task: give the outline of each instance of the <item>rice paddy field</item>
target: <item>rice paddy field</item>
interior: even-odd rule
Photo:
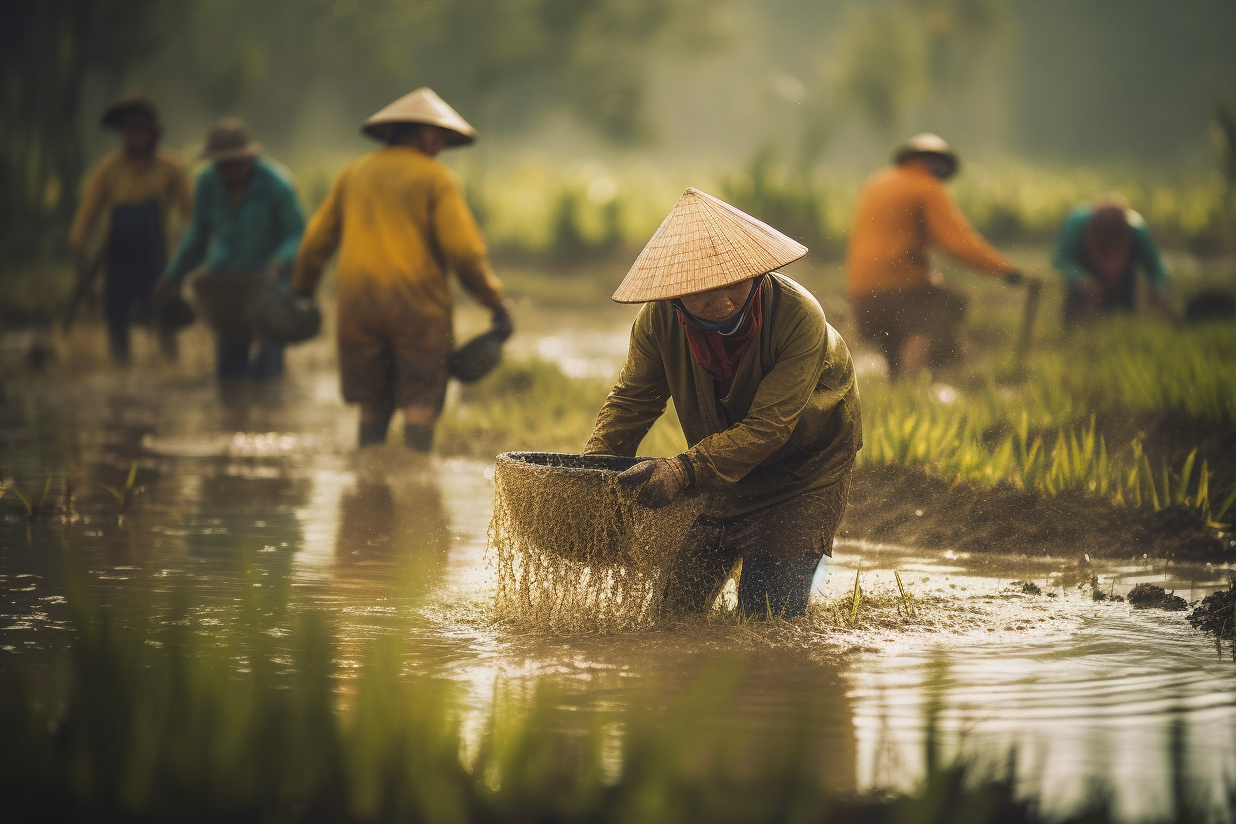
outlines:
[[[951,370],[892,385],[878,356],[856,341],[836,253],[855,181],[794,187],[770,168],[717,177],[715,190],[759,214],[761,202],[797,202],[822,250],[786,271],[814,292],[854,352],[863,404],[865,445],[835,556],[819,566],[807,617],[763,622],[734,614],[732,586],[704,620],[632,630],[581,621],[566,629],[494,608],[500,570],[490,543],[495,454],[514,450],[579,452],[621,364],[634,311],[607,298],[681,183],[597,166],[554,172],[533,165],[489,174],[472,186],[512,302],[517,331],[498,370],[474,386],[452,386],[431,458],[416,458],[395,445],[356,454],[354,414],[339,402],[328,309],[326,336],[290,351],[287,384],[226,407],[214,395],[210,334],[198,326],[183,334],[180,364],[162,364],[152,341],[138,335],[135,369],[109,367],[101,324],[7,331],[0,342],[0,727],[0,808],[6,821],[208,821],[1230,821],[1236,787],[1236,700],[1232,621],[1189,619],[1236,571],[1236,326],[1178,326],[1152,316],[1116,319],[1065,338],[1059,318],[1062,295],[1043,246],[1064,210],[1103,180],[975,167],[958,199],[1045,289],[1025,360],[1016,353],[1026,292],[945,267],[945,277],[972,295],[964,364]],[[1164,238],[1178,298],[1236,281],[1232,257],[1194,252],[1229,243],[1220,190],[1200,182],[1195,188],[1125,190]],[[686,446],[671,407],[643,443],[642,454],[673,455]],[[486,317],[460,296],[458,338],[482,329]],[[313,199],[313,174],[299,176]]]

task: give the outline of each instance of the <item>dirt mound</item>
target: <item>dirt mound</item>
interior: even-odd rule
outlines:
[[[1236,639],[1236,579],[1234,579],[1227,590],[1219,590],[1204,598],[1188,617],[1189,623],[1197,629],[1214,634],[1221,639]]]
[[[999,552],[1043,556],[1088,554],[1093,557],[1159,557],[1220,562],[1236,558],[1236,551],[1211,528],[1197,510],[1173,506],[1156,513],[1143,508],[1117,507],[1104,500],[1075,494],[1048,496],[1003,485],[985,490],[964,484],[952,484],[921,469],[889,465],[857,468],[849,504],[840,532],[841,537],[972,552]]]
[[[1184,598],[1168,592],[1162,587],[1146,583],[1139,583],[1128,593],[1127,600],[1133,607],[1142,609],[1151,608],[1156,608],[1168,611],[1183,611],[1188,605]]]

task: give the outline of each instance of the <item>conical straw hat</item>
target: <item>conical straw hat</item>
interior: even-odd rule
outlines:
[[[452,133],[448,141],[448,145],[464,145],[474,142],[477,137],[477,131],[429,87],[421,87],[390,104],[366,120],[362,126],[362,132],[379,140],[387,140],[394,124],[405,123],[416,123],[433,125],[446,129]]]
[[[808,251],[806,247],[771,227],[718,199],[694,188],[688,188],[640,254],[613,296],[613,300],[620,303],[638,303],[674,298],[729,285],[770,272],[804,256]]]

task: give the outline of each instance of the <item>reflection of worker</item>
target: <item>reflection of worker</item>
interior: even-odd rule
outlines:
[[[261,147],[238,118],[225,118],[210,128],[202,158],[212,163],[198,177],[191,225],[167,269],[161,291],[179,290],[184,277],[205,261],[206,273],[194,283],[199,298],[216,331],[217,375],[224,383],[250,377],[261,380],[282,376],[284,366],[283,345],[262,342],[252,360],[253,332],[245,313],[265,279],[288,279],[304,227],[304,217],[296,195],[284,172],[260,157]]]
[[[144,322],[152,320],[152,289],[166,262],[171,211],[176,210],[187,219],[190,207],[190,191],[183,164],[173,156],[157,149],[161,130],[156,105],[146,98],[130,95],[107,109],[102,118],[102,126],[120,131],[121,149],[105,158],[93,172],[73,224],[70,239],[79,277],[85,277],[90,268],[86,258],[90,237],[101,214],[107,221],[105,248],[102,253],[106,270],[104,305],[112,360],[124,364],[130,361],[130,322],[135,317]],[[169,336],[162,340],[165,356],[174,357],[174,340]]]
[[[735,561],[742,559],[738,604],[745,613],[797,615],[805,611],[814,570],[823,554],[831,554],[833,535],[845,507],[854,459],[861,442],[859,403],[851,359],[844,341],[826,321],[820,305],[804,288],[773,270],[807,253],[800,244],[715,198],[689,188],[635,263],[613,298],[619,302],[645,302],[633,326],[628,357],[618,382],[600,412],[586,452],[632,456],[671,396],[690,449],[674,458],[642,462],[621,475],[623,482],[644,482],[638,500],[649,507],[665,506],[690,486],[717,493],[691,528],[670,575],[662,604],[669,615],[708,610]]]
[[[984,274],[1004,277],[1011,285],[1022,280],[1018,269],[983,240],[950,199],[942,183],[956,172],[959,160],[942,139],[933,134],[921,134],[909,140],[894,156],[894,165],[870,178],[859,202],[847,252],[848,289],[861,337],[882,348],[891,377],[919,372],[923,367],[944,365],[958,358],[961,326],[967,303],[965,295],[943,285],[941,275],[930,267],[928,248],[934,245]]]
[[[1154,240],[1144,219],[1116,196],[1108,196],[1091,205],[1077,207],[1068,217],[1058,236],[1052,262],[1065,278],[1067,287],[1064,309],[1065,330],[1072,328],[1080,316],[1101,314],[1117,310],[1131,312],[1136,308],[1136,269],[1140,266],[1153,286],[1148,295],[1169,317],[1176,314],[1168,298],[1168,276]]]
[[[503,304],[501,285],[491,271],[485,243],[460,191],[447,169],[433,158],[445,147],[473,142],[476,131],[432,91],[424,87],[396,101],[366,121],[362,131],[387,145],[353,162],[342,172],[324,203],[311,220],[297,261],[294,288],[302,294],[313,294],[328,258],[338,249],[338,344],[344,400],[360,405],[359,446],[383,442],[394,410],[404,410],[406,445],[427,453],[445,396],[452,339],[452,305],[446,271],[449,265],[472,296],[492,310],[494,326],[509,335],[511,323]]]

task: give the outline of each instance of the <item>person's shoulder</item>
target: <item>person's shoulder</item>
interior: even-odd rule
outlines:
[[[122,154],[119,150],[114,150],[107,154],[98,161],[94,168],[94,174],[97,176],[102,176],[114,173],[122,166],[123,159]]]
[[[264,156],[255,160],[255,168],[271,183],[278,188],[289,192],[294,190],[294,177],[288,168],[276,160]]]
[[[181,174],[186,174],[186,163],[177,155],[164,149],[157,149],[155,155],[155,163],[170,171]]]
[[[784,323],[791,323],[799,332],[811,334],[822,335],[826,333],[827,322],[822,306],[812,293],[796,281],[778,272],[772,272],[770,276],[773,289],[773,307],[774,316]]]

